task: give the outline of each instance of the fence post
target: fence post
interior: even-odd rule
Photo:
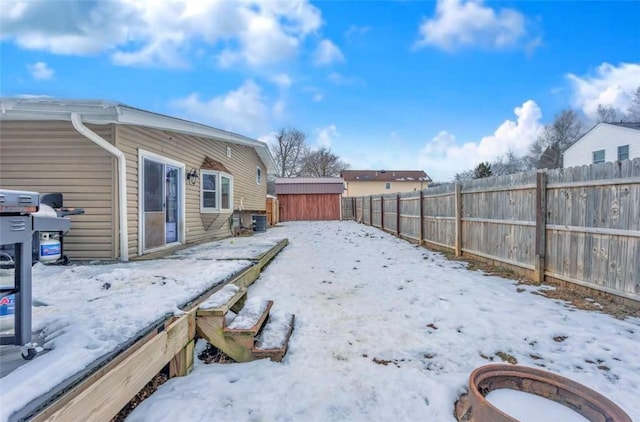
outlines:
[[[356,197],[353,197],[352,200],[352,211],[354,221],[358,222],[357,221],[357,206]]]
[[[420,223],[419,232],[419,245],[423,245],[424,233],[424,213],[423,206],[424,194],[423,190],[421,190],[419,196],[419,214],[420,218],[419,219]]]
[[[456,234],[455,243],[455,253],[458,257],[462,256],[462,198],[461,187],[460,183],[456,183],[455,186],[455,236]]]
[[[400,236],[400,195],[398,192],[397,196],[396,217],[396,234],[399,238]]]
[[[384,231],[384,197],[385,196],[381,195],[380,214],[381,212],[381,230]]]
[[[545,262],[546,250],[546,173],[543,171],[539,171],[536,176],[536,226],[535,249],[535,281],[540,282],[544,281]]]
[[[372,196],[369,196],[369,204],[370,212],[369,217],[370,215],[369,221],[369,225],[372,226],[373,226],[373,222],[372,215],[373,211],[372,200]]]

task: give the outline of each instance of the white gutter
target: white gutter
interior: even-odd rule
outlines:
[[[118,192],[119,214],[120,242],[120,260],[125,262],[128,261],[128,235],[127,212],[127,197],[126,174],[126,161],[124,153],[88,128],[82,122],[82,118],[79,113],[71,112],[71,122],[74,128],[81,134],[117,158],[118,166]]]

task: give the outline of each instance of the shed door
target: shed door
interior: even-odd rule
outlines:
[[[181,232],[183,211],[181,204],[183,169],[156,158],[142,157],[142,191],[143,195],[141,219],[143,252],[162,247],[168,244],[181,242]]]

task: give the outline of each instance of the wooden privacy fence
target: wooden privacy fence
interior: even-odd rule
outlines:
[[[640,302],[640,159],[564,169],[525,172],[511,175],[472,180],[444,185],[417,192],[360,197],[343,198],[343,219],[352,219],[381,229],[409,240],[451,250],[458,256],[467,255],[500,262],[534,280],[541,281],[546,277],[576,284],[635,300]]]

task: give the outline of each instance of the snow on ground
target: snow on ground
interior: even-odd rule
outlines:
[[[179,251],[174,256],[174,258],[207,259],[239,259],[237,258],[255,259],[266,252],[277,244],[281,239],[266,238],[258,236],[248,237],[230,238],[211,243],[196,246]]]
[[[50,350],[0,379],[1,392],[0,421],[6,420],[11,414],[108,353],[113,351],[165,315],[180,312],[179,307],[250,265],[249,260],[217,261],[211,259],[238,257],[246,258],[262,255],[278,242],[270,240],[256,242],[250,238],[239,238],[204,244],[180,252],[179,263],[174,259],[166,259],[107,265],[82,265],[67,267],[46,266],[38,263],[33,268],[33,298],[49,305],[33,308],[33,331],[41,333],[43,338],[33,337]],[[12,270],[0,274],[1,284],[13,284]]]
[[[365,226],[349,222],[287,224],[251,238],[236,238],[189,248],[168,259],[125,264],[49,267],[38,264],[34,267],[34,298],[50,305],[33,309],[33,329],[43,333],[46,348],[52,349],[0,379],[1,399],[0,420],[124,343],[165,314],[179,312],[177,307],[250,264],[246,261],[216,261],[212,259],[257,257],[287,236],[291,242],[250,289],[249,296],[275,300],[273,312],[295,312],[296,324],[287,356],[281,365],[265,360],[245,364],[205,365],[198,361],[191,376],[171,380],[130,415],[130,420],[418,420],[453,420],[453,401],[465,388],[470,371],[502,351],[515,357],[523,365],[539,365],[592,387],[624,407],[633,419],[640,419],[640,405],[636,396],[640,386],[640,319],[620,321],[606,315],[573,309],[561,302],[530,294],[538,288],[521,285],[519,293],[514,281],[466,270],[464,265]]]
[[[249,290],[249,297],[258,296],[274,300],[274,310],[296,313],[296,325],[283,363],[262,360],[244,364],[206,365],[197,360],[191,376],[171,379],[132,413],[129,421],[193,421],[230,420],[241,421],[412,420],[453,421],[453,407],[457,396],[465,390],[470,372],[480,365],[502,361],[495,355],[500,351],[514,356],[520,364],[542,367],[591,387],[623,407],[632,419],[640,420],[640,401],[636,398],[640,387],[640,319],[632,318],[622,321],[604,314],[574,309],[562,302],[535,295],[536,287],[516,285],[514,281],[464,269],[464,265],[366,226],[350,222],[304,222],[276,228],[258,238],[289,238],[290,243]]]

